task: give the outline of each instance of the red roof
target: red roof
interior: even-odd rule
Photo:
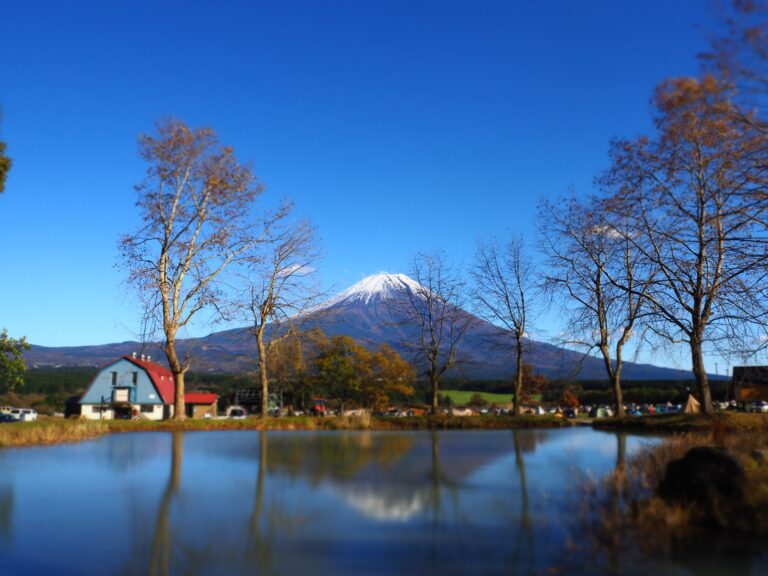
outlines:
[[[214,393],[185,393],[184,395],[185,403],[190,404],[210,405],[218,401],[218,395]]]
[[[175,389],[172,372],[158,364],[132,357],[127,355],[122,357],[146,371],[165,404],[173,404],[175,397]],[[188,396],[189,395],[185,395],[185,400]]]

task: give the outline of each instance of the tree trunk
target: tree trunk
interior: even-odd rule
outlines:
[[[173,420],[185,420],[186,418],[185,402],[184,397],[185,391],[184,372],[182,371],[177,373],[173,372],[175,391],[175,399]]]
[[[185,370],[178,358],[175,347],[175,343],[173,340],[166,342],[165,351],[174,380],[174,392],[175,396],[174,403],[174,411],[173,420],[182,420],[186,419],[185,401],[184,397],[185,391],[185,385],[184,378]]]
[[[521,416],[521,411],[522,387],[523,375],[522,356],[523,358],[522,343],[522,335],[518,333],[516,336],[516,349],[517,363],[514,396],[513,412],[514,416]]]
[[[612,364],[610,352],[606,343],[600,344],[600,349],[610,384],[613,392],[616,416],[625,416],[623,401],[623,392],[621,387],[620,372],[621,361],[619,352],[617,350],[617,365],[615,369]]]
[[[692,369],[695,376],[700,397],[701,406],[704,413],[711,416],[715,413],[712,401],[711,393],[708,381],[708,377],[704,365],[701,338],[695,335],[690,339],[690,345],[692,357]]]
[[[612,376],[612,384],[615,406],[615,415],[619,417],[625,416],[625,412],[623,400],[623,392],[621,386],[620,374],[617,369]]]
[[[626,415],[624,407],[623,396],[623,391],[621,385],[621,374],[623,365],[622,352],[622,343],[617,344],[616,357],[616,366],[613,372],[612,379],[612,383],[615,403],[616,405],[615,416],[622,417]]]
[[[433,415],[436,415],[438,412],[438,397],[439,383],[438,379],[435,374],[430,374],[431,388],[431,410]]]
[[[262,402],[261,403],[261,417],[268,417],[268,404],[269,400],[268,379],[266,357],[266,349],[263,338],[264,328],[265,324],[263,322],[256,332],[256,336],[259,358],[259,364],[258,368]]]

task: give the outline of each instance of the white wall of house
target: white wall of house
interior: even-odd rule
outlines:
[[[92,420],[109,420],[114,419],[115,415],[113,410],[109,407],[105,406],[102,411],[101,405],[81,404],[81,417]],[[143,405],[131,405],[132,412],[135,411],[140,414],[146,419],[154,421],[158,421],[163,419],[165,405],[161,404]]]
[[[149,420],[157,421],[163,419],[164,405],[160,404],[154,404],[152,405],[133,405],[132,408],[138,411],[141,415],[143,417]]]
[[[109,419],[114,419],[114,412],[112,409],[105,407],[103,411],[100,405],[81,404],[81,417],[92,420]]]

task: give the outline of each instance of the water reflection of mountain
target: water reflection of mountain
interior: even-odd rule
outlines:
[[[321,434],[302,438],[286,435],[270,436],[270,456],[267,467],[268,474],[287,474],[293,477],[303,477],[316,484],[323,482],[353,509],[372,519],[394,521],[410,520],[427,507],[433,505],[438,491],[443,487],[458,486],[475,471],[516,451],[511,432],[509,443],[488,442],[486,432],[459,432],[388,434],[361,433],[347,434]],[[525,433],[523,451],[534,451],[537,442],[546,439],[546,433]]]
[[[302,477],[314,483],[330,480],[341,481],[353,479],[359,483],[412,484],[432,479],[434,471],[433,454],[435,435],[420,433],[335,433],[321,433],[310,436],[305,435],[269,434],[270,456],[267,467],[267,472],[286,474],[293,477]],[[511,432],[509,443],[487,442],[485,432],[465,432],[440,432],[439,436],[443,441],[440,446],[440,457],[451,464],[441,470],[442,481],[449,484],[461,481],[475,470],[512,452],[514,448]],[[534,450],[536,443],[545,438],[535,434],[526,434],[525,452]]]

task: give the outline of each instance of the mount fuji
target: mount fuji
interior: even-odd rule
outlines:
[[[305,328],[319,328],[328,336],[347,335],[372,349],[386,343],[419,366],[418,359],[413,357],[413,348],[407,344],[417,341],[420,329],[409,317],[403,304],[413,298],[421,298],[424,288],[404,274],[379,273],[365,278],[338,294],[308,310],[294,319]],[[458,350],[459,364],[446,376],[464,379],[507,379],[515,372],[514,349],[510,349],[511,338],[504,330],[461,309],[462,320],[469,324]],[[255,345],[247,327],[211,333],[208,337],[179,340],[178,347],[182,354],[189,353],[192,359],[192,370],[212,372],[242,372],[254,369]],[[97,366],[105,364],[122,355],[137,351],[150,354],[161,363],[165,360],[158,345],[143,346],[136,341],[102,345],[58,348],[34,346],[24,355],[29,366]],[[527,340],[524,360],[549,378],[603,379],[605,375],[602,360],[547,343]],[[627,362],[623,371],[625,378],[641,380],[664,379],[670,380],[688,378],[689,374],[680,370]]]

